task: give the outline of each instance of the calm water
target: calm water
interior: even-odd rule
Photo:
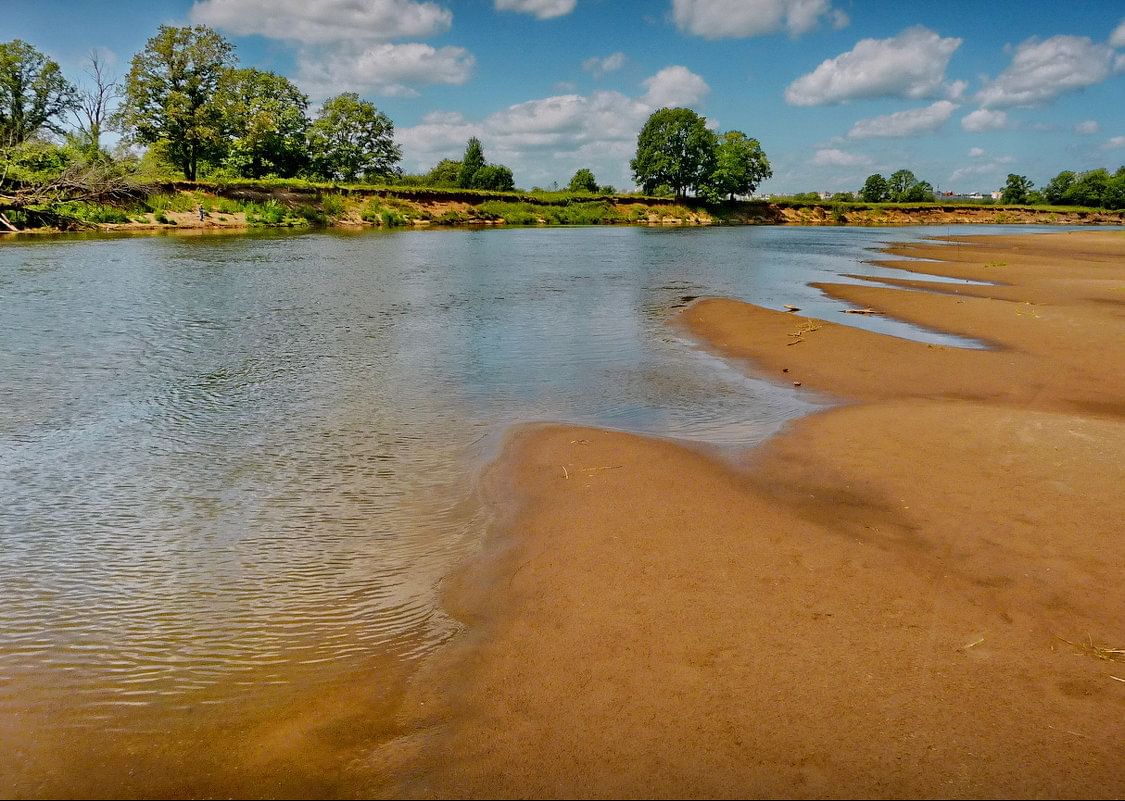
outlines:
[[[668,321],[685,296],[724,294],[778,307],[791,302],[811,315],[947,344],[969,344],[888,320],[847,316],[806,282],[887,272],[863,262],[881,242],[1000,230],[786,228],[699,229],[595,228],[18,241],[0,244],[0,786],[8,793],[209,793],[248,787],[229,779],[239,766],[256,765],[257,791],[309,790],[349,795],[349,783],[316,783],[336,754],[362,748],[363,733],[325,737],[321,723],[296,723],[308,708],[373,708],[398,669],[456,633],[435,599],[438,580],[477,543],[488,519],[473,493],[473,478],[507,426],[524,420],[576,421],[728,446],[754,444],[815,406],[809,395],[748,378],[684,339]],[[267,753],[292,747],[316,750],[320,758],[280,779]]]

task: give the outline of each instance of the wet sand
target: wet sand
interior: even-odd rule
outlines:
[[[715,351],[774,381],[839,398],[841,406],[797,422],[764,446],[733,457],[673,442],[574,426],[532,426],[515,431],[485,480],[494,500],[512,511],[482,557],[449,582],[446,602],[467,627],[457,647],[432,660],[416,677],[399,716],[404,735],[371,757],[370,767],[405,779],[379,791],[394,795],[449,796],[1008,796],[1118,797],[1125,793],[1125,653],[1125,584],[1122,580],[1125,469],[1125,236],[1120,231],[958,239],[957,244],[896,246],[890,255],[944,259],[939,262],[884,262],[907,271],[901,281],[823,287],[833,295],[916,323],[988,341],[988,351],[929,346],[723,299],[701,300],[678,321]],[[929,283],[927,273],[1000,282],[996,287]]]

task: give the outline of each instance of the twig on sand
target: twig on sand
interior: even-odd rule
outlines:
[[[1125,683],[1125,678],[1118,677],[1110,674],[1107,674],[1110,678],[1120,682]]]
[[[1087,635],[1086,642],[1079,644],[1055,635],[1057,639],[1077,649],[1084,654],[1103,661],[1125,661],[1125,649],[1107,647],[1096,644],[1091,635]]]
[[[823,326],[813,322],[812,320],[808,320],[796,331],[787,335],[795,340],[785,344],[789,345],[793,345],[804,341],[804,335],[820,330]]]
[[[596,472],[608,470],[620,469],[623,465],[618,465],[614,466],[606,466],[596,467],[580,468],[580,471],[590,475]]]
[[[878,315],[882,312],[869,308],[865,308],[863,309],[845,309],[841,311],[844,313],[850,314],[871,315]]]
[[[795,312],[800,311],[800,308],[796,306],[788,304],[784,304],[784,309],[788,312]]]
[[[962,646],[962,650],[967,650],[976,646],[984,642],[986,638],[982,636],[978,639],[966,645]]]
[[[564,473],[564,477],[565,479],[569,479],[569,473],[567,469],[565,465],[561,467]]]

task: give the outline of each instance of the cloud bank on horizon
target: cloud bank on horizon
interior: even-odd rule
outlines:
[[[974,189],[997,187],[1010,167],[1042,182],[1060,169],[1114,168],[1125,147],[1125,20],[1117,3],[1082,0],[1081,8],[1060,7],[1051,15],[1030,15],[1019,3],[1001,0],[972,11],[905,4],[875,7],[836,0],[619,0],[490,0],[172,0],[183,4],[183,23],[208,25],[235,39],[246,65],[277,69],[295,80],[315,101],[350,90],[374,100],[395,119],[407,170],[423,171],[442,158],[459,158],[470,135],[480,137],[490,160],[511,165],[521,186],[563,184],[579,167],[591,167],[601,182],[631,187],[628,162],[644,119],[661,106],[692,106],[724,130],[737,129],[761,140],[775,170],[764,191],[855,190],[869,173],[906,167],[938,184]],[[119,52],[135,52],[155,27],[137,41],[80,43],[80,25],[56,35],[76,52],[108,44]]]

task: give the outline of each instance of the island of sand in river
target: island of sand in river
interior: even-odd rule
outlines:
[[[989,343],[983,350],[933,346],[724,299],[701,299],[683,312],[679,323],[716,352],[798,392],[818,392],[841,400],[832,410],[800,420],[761,447],[736,456],[627,433],[560,425],[528,426],[515,431],[484,480],[496,504],[512,510],[478,560],[448,582],[447,604],[467,626],[458,644],[423,667],[401,706],[399,736],[368,765],[396,779],[380,792],[416,796],[480,796],[1119,797],[1125,793],[1125,581],[1125,459],[1125,234],[1115,231],[952,239],[950,243],[895,246],[884,264],[904,271],[901,279],[823,285],[823,291],[861,307]],[[991,283],[957,284],[927,280],[938,275]]]

